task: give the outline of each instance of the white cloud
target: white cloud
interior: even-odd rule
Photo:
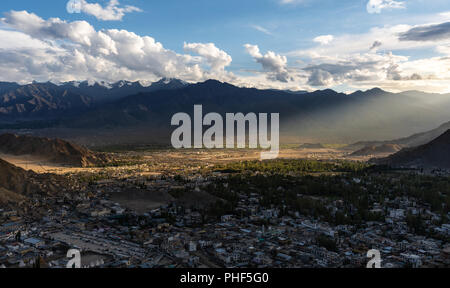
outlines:
[[[2,39],[9,39],[0,43],[0,81],[12,81],[28,83],[34,80],[59,82],[64,81],[94,79],[100,81],[114,82],[120,80],[135,81],[139,80],[154,81],[162,77],[177,78],[190,82],[194,82],[215,79],[246,87],[289,89],[306,89],[301,83],[286,82],[289,78],[286,57],[270,52],[258,59],[264,68],[264,72],[238,76],[226,70],[232,63],[232,57],[212,43],[184,43],[185,54],[180,54],[166,48],[150,36],[140,36],[130,31],[113,29],[96,30],[92,25],[85,21],[68,22],[57,18],[44,19],[26,11],[11,11],[0,19],[0,35]]]
[[[245,44],[246,51],[254,58],[256,62],[260,63],[262,66],[264,71],[268,72],[269,78],[275,80],[283,82],[287,82],[293,79],[291,75],[290,77],[287,67],[287,57],[274,53],[276,52],[269,51],[264,55],[261,54],[258,45]]]
[[[319,43],[323,45],[327,45],[331,43],[333,41],[334,37],[333,35],[321,35],[323,36],[319,36],[313,39],[313,41]]]
[[[333,59],[330,58],[325,60],[319,59],[312,59],[314,63],[307,66],[303,69],[311,74],[308,79],[308,83],[312,86],[329,86],[340,85],[346,83],[353,83],[371,81],[381,81],[390,78],[394,71],[400,73],[392,68],[397,66],[403,61],[407,61],[407,57],[397,56],[390,53],[383,55],[372,53],[366,53],[364,54],[357,54],[345,56],[340,56]]]
[[[343,56],[323,61],[323,59],[312,59],[313,64],[308,65],[303,68],[308,74],[307,80],[307,84],[313,87],[332,87],[340,85],[347,85],[356,89],[369,89],[375,87],[379,87],[391,91],[398,92],[408,90],[422,90],[430,92],[446,93],[450,91],[447,84],[450,78],[450,72],[448,68],[450,64],[450,57],[435,57],[416,60],[411,60],[407,57],[393,54],[393,53],[380,54],[372,53],[365,53]]]
[[[447,12],[443,12],[439,14],[440,16],[445,18],[450,19],[450,11],[445,11]]]
[[[450,78],[450,70],[448,69],[450,61],[450,39],[444,35],[448,24],[444,23],[413,26],[409,25],[401,25],[378,27],[371,28],[367,33],[357,34],[346,34],[334,37],[332,45],[322,45],[319,41],[315,47],[285,53],[288,57],[297,59],[301,69],[307,73],[306,84],[315,87],[326,87],[330,88],[342,85],[356,89],[365,89],[377,87],[392,91],[417,90],[424,90],[432,92],[449,92],[448,82]],[[434,50],[444,56],[438,56],[412,60],[408,55],[413,55],[416,50]],[[407,36],[409,41],[400,41]]]
[[[290,52],[286,54],[287,56],[323,58],[322,59],[335,57],[337,55],[348,55],[358,53],[365,53],[371,50],[375,50],[381,48],[385,51],[402,50],[425,49],[433,48],[439,42],[415,41],[416,42],[406,41],[400,41],[399,36],[413,28],[413,26],[407,25],[397,25],[393,26],[374,27],[365,33],[357,34],[346,34],[335,36],[332,43],[334,45],[319,45],[310,48]],[[445,43],[445,39],[441,43]]]
[[[216,47],[214,43],[184,43],[184,51],[195,53],[203,57],[210,66],[213,71],[218,72],[224,71],[226,67],[230,65],[232,61],[232,57],[225,52]]]
[[[98,31],[86,21],[67,22],[57,18],[52,18],[45,20],[34,14],[23,11],[12,11],[3,17],[0,22],[17,31],[1,30],[0,34],[13,43],[19,43],[33,39],[29,43],[32,47],[20,47],[9,44],[0,44],[0,64],[1,78],[12,81],[20,81],[43,80],[60,81],[94,79],[106,81],[152,79],[156,80],[161,77],[179,78],[188,81],[201,81],[210,78],[229,80],[234,76],[230,73],[224,73],[225,68],[232,62],[231,57],[212,43],[196,43],[186,44],[185,49],[200,55],[179,54],[171,50],[167,49],[153,38],[148,36],[140,36],[130,31],[113,29],[102,30]],[[209,70],[202,68],[200,63],[206,63],[210,66]]]
[[[448,45],[440,45],[436,47],[436,50],[438,53],[450,56],[450,44]]]
[[[44,42],[31,37],[23,33],[15,31],[0,30],[0,39],[3,39],[0,42],[0,49],[16,49],[31,48],[40,49],[47,48],[50,46]]]
[[[405,8],[405,2],[401,1],[387,0],[370,0],[367,4],[367,12],[371,14],[378,13],[376,14],[381,13],[382,10],[387,9],[401,9]]]
[[[378,87],[393,91],[417,89],[435,92],[448,92],[450,75],[450,39],[446,37],[435,37],[430,41],[418,41],[424,37],[400,41],[401,35],[411,36],[411,32],[418,32],[418,27],[432,27],[434,31],[440,31],[448,26],[437,23],[416,26],[402,25],[375,27],[362,34],[323,35],[316,38],[314,46],[307,49],[292,51],[283,55],[272,51],[262,53],[257,45],[245,44],[246,51],[262,68],[255,71],[241,69],[238,76],[228,71],[232,61],[232,57],[213,43],[184,43],[184,52],[178,53],[165,47],[150,36],[141,36],[129,31],[113,29],[96,30],[92,25],[85,21],[68,22],[57,18],[43,19],[37,15],[23,11],[10,11],[0,22],[0,72],[0,80],[24,82],[39,81],[63,81],[93,79],[113,82],[119,80],[156,80],[162,77],[171,77],[193,82],[206,80],[210,78],[248,87],[290,89],[316,89],[323,86],[329,88],[344,85],[346,90]],[[436,50],[438,56],[413,60],[407,55],[414,55],[414,50]]]
[[[121,7],[119,6],[120,4],[118,0],[111,0],[106,7],[104,7],[98,3],[90,3],[85,0],[70,0],[67,4],[67,11],[70,13],[79,13],[83,12],[87,14],[91,15],[95,17],[99,20],[108,21],[113,21],[122,20],[126,13],[137,12],[143,12],[140,8],[133,6],[128,5]]]

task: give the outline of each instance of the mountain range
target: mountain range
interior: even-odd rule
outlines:
[[[77,115],[83,112],[103,104],[117,100],[129,95],[167,89],[176,89],[184,87],[187,83],[177,79],[165,79],[165,78],[148,86],[144,86],[139,82],[120,81],[115,83],[110,84],[103,82],[93,82],[89,81],[77,82],[73,81],[64,83],[57,85],[50,82],[42,83],[33,83],[25,85],[20,85],[16,83],[0,82],[0,120],[12,122],[27,120],[40,120],[57,119],[73,115]]]
[[[204,113],[215,112],[222,114],[243,112],[268,113],[280,113],[280,133],[286,141],[300,143],[352,143],[362,140],[375,140],[370,142],[360,142],[349,148],[352,152],[370,145],[395,144],[403,146],[423,144],[429,135],[423,135],[423,141],[403,139],[403,143],[392,143],[387,139],[398,139],[423,131],[427,131],[441,124],[449,121],[450,101],[450,94],[433,94],[414,91],[391,93],[378,88],[346,94],[327,89],[310,92],[303,91],[265,90],[238,87],[214,80],[191,84],[175,79],[163,79],[148,86],[143,85],[139,82],[120,81],[112,84],[100,82],[68,82],[57,85],[50,83],[34,83],[26,85],[19,85],[15,83],[0,83],[0,128],[9,130],[50,128],[65,131],[75,128],[78,132],[102,135],[103,130],[118,135],[120,130],[124,131],[123,135],[114,141],[120,142],[131,131],[142,134],[163,136],[168,139],[173,128],[170,124],[171,116],[179,112],[192,113],[194,104],[202,104]]]

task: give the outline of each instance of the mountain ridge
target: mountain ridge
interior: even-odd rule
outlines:
[[[216,112],[223,115],[227,113],[279,113],[281,132],[298,139],[299,144],[303,141],[329,143],[351,143],[366,139],[396,139],[422,131],[426,131],[436,124],[448,121],[448,110],[450,110],[450,97],[446,95],[424,94],[420,97],[406,93],[391,93],[378,88],[347,94],[328,89],[304,93],[292,93],[292,91],[238,87],[228,83],[212,80],[191,84],[172,79],[162,79],[141,90],[134,90],[134,86],[143,87],[140,83],[121,81],[106,87],[96,82],[67,83],[57,87],[78,98],[86,95],[87,103],[75,109],[65,109],[71,106],[64,102],[60,105],[56,105],[60,100],[50,101],[47,105],[56,109],[27,109],[21,113],[0,116],[1,128],[14,132],[20,129],[42,129],[47,128],[88,130],[125,128],[143,129],[148,133],[154,133],[157,129],[165,135],[171,131],[170,120],[175,113],[186,112],[191,114],[194,105],[202,104],[205,113]],[[47,102],[39,101],[25,102],[28,106]],[[38,85],[54,87],[50,82]],[[371,144],[357,146],[355,151]],[[41,97],[47,96],[45,88]],[[16,110],[23,106],[13,105]],[[81,91],[86,88],[90,93]],[[47,97],[51,99],[64,97]],[[4,108],[0,102],[0,110]],[[35,111],[48,111],[40,113]]]
[[[450,128],[442,135],[428,143],[417,147],[404,149],[386,158],[376,160],[372,160],[373,163],[395,167],[420,168],[429,168],[450,169]]]

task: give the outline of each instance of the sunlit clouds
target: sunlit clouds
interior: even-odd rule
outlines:
[[[213,41],[181,38],[179,44],[167,46],[150,35],[140,34],[123,28],[115,30],[113,21],[107,30],[96,26],[88,20],[65,20],[61,17],[43,18],[34,12],[14,11],[4,12],[0,22],[0,36],[4,41],[0,41],[0,81],[30,82],[35,80],[56,82],[91,79],[113,82],[120,80],[142,81],[154,81],[163,77],[179,79],[190,82],[196,82],[215,79],[241,86],[249,87],[300,90],[312,90],[330,88],[342,91],[352,91],[376,87],[395,92],[407,90],[423,90],[429,92],[449,92],[450,66],[450,20],[448,12],[435,13],[436,22],[398,24],[374,24],[370,28],[351,33],[346,31],[328,31],[322,27],[320,33],[306,37],[282,38],[274,23],[246,24],[255,34],[254,39],[237,39],[238,47],[230,51],[231,45],[218,44]],[[123,20],[127,13],[142,12],[140,8],[125,5],[114,0],[102,5],[82,0],[81,13],[93,16],[99,20]],[[374,18],[393,10],[408,9],[406,1],[371,1],[366,4]],[[279,44],[275,50],[263,40],[271,38],[298,43],[298,49],[286,48]],[[293,4],[298,1],[282,1],[277,4]]]

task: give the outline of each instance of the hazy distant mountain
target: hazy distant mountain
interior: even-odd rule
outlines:
[[[415,148],[408,148],[386,158],[374,160],[374,163],[380,164],[384,164],[396,167],[428,168],[439,168],[450,169],[450,129],[443,134],[429,143]]]
[[[347,146],[342,149],[344,150],[355,151],[364,147],[377,146],[375,147],[386,145],[398,145],[404,147],[416,147],[427,143],[435,139],[441,135],[445,132],[450,129],[450,121],[439,126],[438,128],[425,132],[414,134],[408,137],[387,141],[364,141],[355,143]]]
[[[415,134],[411,136],[404,138],[399,139],[394,142],[397,144],[402,145],[408,147],[414,147],[422,145],[427,143],[438,137],[450,129],[450,122],[448,122],[443,124],[437,128],[427,132]]]
[[[350,156],[369,156],[373,155],[374,156],[382,154],[392,154],[397,152],[401,150],[402,148],[401,146],[394,144],[383,144],[379,146],[372,145],[374,146],[367,146],[357,151],[353,152]]]
[[[81,146],[58,139],[53,139],[28,136],[21,136],[10,134],[0,135],[0,153],[15,155],[31,155],[40,159],[38,160],[78,167],[87,167],[105,164],[107,163],[107,159],[105,155],[93,152]]]
[[[319,143],[305,143],[301,145],[300,144],[299,148],[304,149],[322,149],[326,148],[323,144]]]

